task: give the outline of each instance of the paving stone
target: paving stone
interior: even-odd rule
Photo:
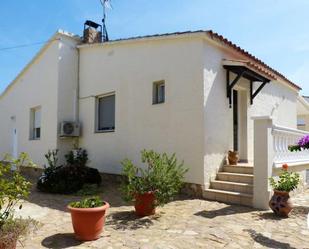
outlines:
[[[193,231],[188,230],[186,231],[182,234],[187,235],[194,236],[199,234]]]
[[[157,215],[151,217],[137,218],[133,212],[134,208],[121,200],[117,185],[105,183],[102,188],[102,198],[110,203],[111,207],[108,211],[105,230],[97,241],[87,242],[82,243],[75,240],[70,215],[65,208],[69,202],[78,200],[82,197],[71,195],[54,195],[33,191],[29,200],[23,204],[23,209],[17,212],[23,217],[32,217],[40,222],[41,226],[37,232],[23,241],[24,248],[75,248],[80,249],[84,248],[125,249],[176,249],[241,248],[309,248],[309,230],[307,224],[307,217],[309,210],[309,190],[294,197],[293,201],[295,208],[288,219],[277,218],[271,211],[261,211],[245,207],[204,200],[187,198],[182,196],[177,200],[157,209]],[[19,244],[17,248],[23,248]]]

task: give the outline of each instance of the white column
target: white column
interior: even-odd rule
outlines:
[[[256,208],[265,210],[269,209],[268,203],[270,199],[271,189],[269,183],[269,179],[272,175],[273,159],[274,155],[273,148],[273,139],[272,132],[273,122],[271,117],[253,117],[254,123],[254,181],[253,206]]]

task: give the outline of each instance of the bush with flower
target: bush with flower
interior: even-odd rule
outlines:
[[[278,180],[275,180],[274,177],[269,178],[270,182],[270,184],[274,190],[278,191],[282,191],[289,192],[297,188],[298,185],[300,181],[300,176],[298,173],[294,172],[289,172],[288,170],[288,166],[287,164],[283,164],[282,166],[281,173]]]
[[[289,146],[289,150],[293,152],[296,151],[301,151],[303,149],[309,149],[309,135],[306,135],[304,136],[300,139],[296,145],[291,145]]]

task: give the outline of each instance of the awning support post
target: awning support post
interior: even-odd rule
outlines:
[[[253,102],[254,99],[264,87],[268,82],[269,84],[269,81],[266,81],[262,82],[262,83],[254,93],[253,92],[253,83],[251,80],[250,85],[250,102],[252,106]]]
[[[250,81],[250,103],[252,106],[253,102],[253,97],[252,99],[253,93],[253,81]]]
[[[242,73],[237,74],[236,78],[230,83],[230,71],[228,70],[226,70],[227,74],[226,77],[227,83],[226,81],[227,87],[227,97],[229,100],[229,107],[232,108],[232,90],[239,80],[243,75],[245,71],[240,72]]]

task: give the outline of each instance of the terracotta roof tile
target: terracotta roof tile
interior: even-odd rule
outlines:
[[[241,48],[227,39],[217,33],[216,33],[211,30],[210,31],[206,31],[210,38],[216,41],[216,42],[220,42],[229,47],[239,52],[251,60],[248,63],[260,71],[272,73],[286,82],[296,89],[301,90],[301,87],[291,81],[282,74],[269,66],[256,57],[251,54],[247,51]]]

